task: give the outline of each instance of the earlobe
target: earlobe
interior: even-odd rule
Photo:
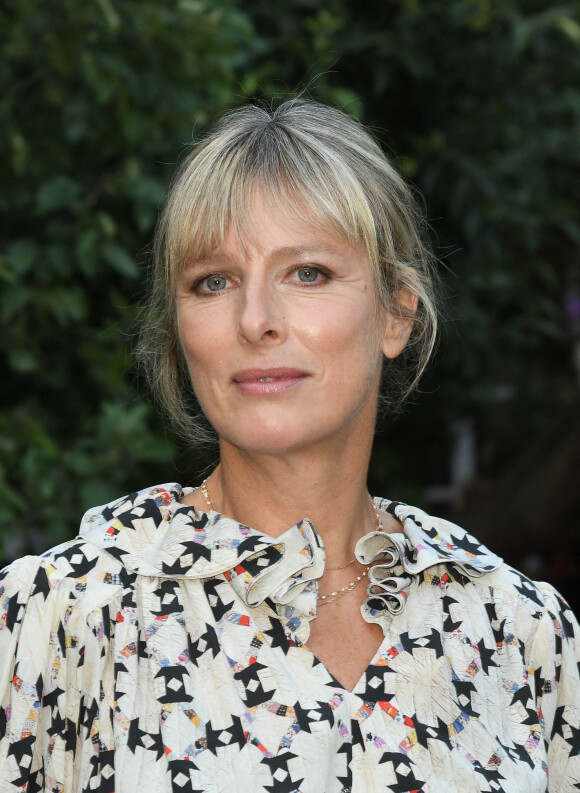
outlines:
[[[404,349],[409,339],[414,323],[418,305],[418,297],[408,289],[404,288],[399,290],[396,301],[400,309],[400,314],[387,313],[385,333],[382,346],[382,350],[385,357],[392,359],[397,357]]]

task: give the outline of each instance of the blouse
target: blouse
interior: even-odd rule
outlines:
[[[206,513],[179,503],[188,490],[172,483],[133,494],[85,514],[78,537],[38,557],[24,557],[0,574],[0,791],[196,793],[475,793],[569,793],[580,790],[580,702],[578,625],[567,605],[550,585],[534,583],[512,569],[461,528],[399,502],[377,499],[374,504],[401,521],[403,533],[370,532],[359,541],[354,552],[363,565],[373,562],[362,618],[381,625],[385,638],[353,691],[345,690],[308,648],[309,624],[316,617],[318,581],[324,570],[324,548],[315,527],[307,518],[275,538],[211,511]]]

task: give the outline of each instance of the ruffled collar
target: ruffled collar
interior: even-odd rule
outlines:
[[[306,518],[275,538],[211,511],[206,513],[180,503],[185,494],[192,491],[177,484],[167,484],[134,493],[105,506],[88,510],[81,523],[80,536],[118,559],[127,571],[150,577],[201,579],[223,574],[248,607],[255,608],[267,600],[298,644],[306,641],[309,631],[308,622],[317,615],[318,580],[324,572],[325,554],[321,539],[313,524]],[[444,563],[458,565],[468,576],[479,576],[498,568],[502,560],[462,529],[447,521],[431,517],[422,511],[398,502],[376,499],[376,506],[392,514],[403,525],[402,533],[370,532],[358,541],[354,554],[364,564],[376,563],[369,572],[368,596],[361,609],[366,621],[380,623],[385,630],[393,617],[403,609],[411,577],[436,564]]]

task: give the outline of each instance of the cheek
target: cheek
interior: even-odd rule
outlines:
[[[213,352],[220,347],[217,344],[219,328],[219,324],[212,323],[211,317],[204,317],[202,312],[185,310],[177,314],[177,323],[178,337],[187,361],[191,365],[200,363],[204,364],[206,360],[211,361]]]
[[[205,409],[206,396],[211,386],[212,374],[220,365],[220,347],[215,331],[210,323],[202,321],[198,313],[184,311],[177,315],[177,325],[178,337],[189,372],[193,389],[203,409]]]
[[[324,311],[310,317],[310,321],[302,326],[300,332],[307,346],[314,352],[328,360],[334,359],[336,365],[347,370],[365,368],[377,360],[382,360],[382,352],[381,348],[382,336],[375,320],[367,305],[359,305],[355,303],[345,307],[340,311],[332,310]]]

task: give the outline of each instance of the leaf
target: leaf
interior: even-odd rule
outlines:
[[[22,277],[30,272],[36,263],[38,256],[38,246],[34,241],[25,239],[18,239],[8,245],[5,256],[5,264],[6,268],[16,275]]]
[[[113,6],[109,0],[96,0],[101,9],[110,29],[115,32],[120,27],[120,19]]]
[[[72,212],[76,211],[79,194],[79,186],[77,182],[68,176],[63,175],[59,175],[44,183],[40,188],[37,195],[36,210],[41,216],[57,210],[65,209]]]
[[[580,24],[570,16],[557,16],[555,19],[555,23],[570,40],[575,44],[580,44]]]
[[[137,278],[139,274],[139,268],[135,260],[129,256],[126,250],[112,240],[105,241],[101,248],[102,255],[109,265],[121,275],[131,279]]]
[[[9,349],[7,355],[8,366],[15,372],[22,374],[27,374],[32,373],[38,370],[39,362],[37,358],[30,349]]]
[[[45,307],[61,328],[66,327],[73,323],[82,320],[86,315],[87,300],[85,295],[82,290],[76,287],[56,286],[46,290],[40,295],[38,300],[39,304]]]

